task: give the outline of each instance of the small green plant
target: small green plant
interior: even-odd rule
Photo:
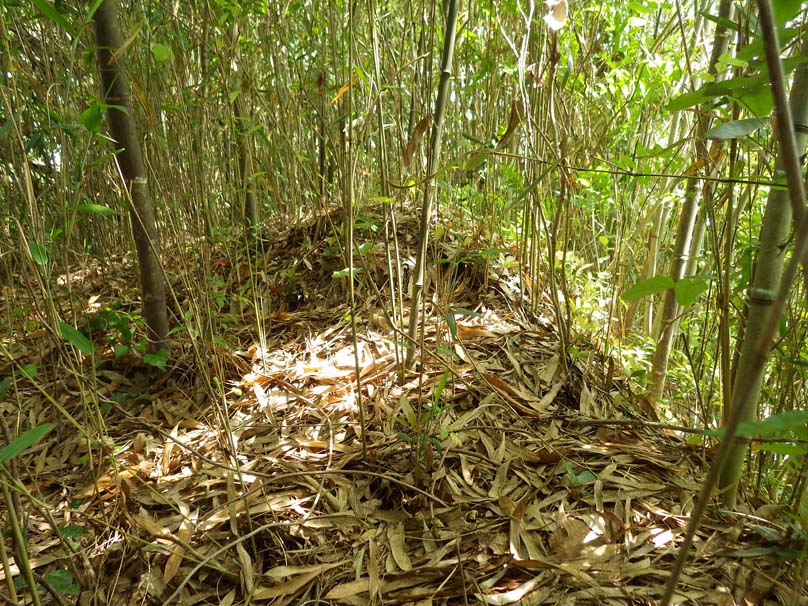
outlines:
[[[70,525],[58,529],[60,537],[73,549],[79,549],[79,539],[85,534],[85,530],[82,526]]]
[[[45,423],[27,431],[13,440],[0,451],[0,463],[4,463],[12,458],[17,456],[35,444],[50,431],[53,426],[51,423]]]
[[[419,460],[423,460],[428,449],[438,452],[443,452],[443,446],[441,442],[452,435],[447,426],[440,424],[439,416],[446,412],[448,406],[442,397],[448,383],[449,373],[444,371],[435,387],[431,400],[424,403],[420,412],[416,412],[408,400],[402,399],[400,403],[402,415],[397,420],[402,430],[396,433],[401,439],[409,444],[417,445],[417,455]]]
[[[74,578],[71,572],[66,570],[55,570],[50,572],[45,576],[45,580],[56,592],[62,596],[77,596],[80,592],[78,585],[74,582]]]
[[[170,351],[166,348],[161,348],[153,353],[146,353],[143,357],[145,363],[157,368],[161,371],[166,371],[166,366],[170,356]]]

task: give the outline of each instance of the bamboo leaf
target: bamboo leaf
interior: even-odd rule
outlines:
[[[695,301],[697,297],[708,289],[709,284],[706,278],[697,276],[683,278],[675,283],[674,290],[678,305],[685,306],[689,305]]]
[[[151,47],[151,52],[153,57],[157,63],[162,63],[168,60],[171,56],[171,52],[169,48],[165,45],[158,43],[154,43]]]
[[[45,423],[27,431],[12,441],[0,451],[0,463],[4,462],[12,458],[17,456],[36,443],[54,426],[50,423]]]
[[[46,0],[33,0],[34,5],[38,11],[65,30],[72,38],[76,38],[76,31],[64,15],[61,13]]]
[[[28,245],[29,251],[33,259],[36,264],[42,266],[48,264],[48,258],[47,249],[34,240],[29,240]]]
[[[767,125],[767,122],[759,118],[751,118],[749,119],[735,120],[720,124],[710,129],[706,135],[707,139],[722,140],[726,140],[737,139],[747,135]]]
[[[122,213],[116,210],[100,204],[88,203],[86,204],[80,204],[74,207],[74,210],[78,212],[97,214],[105,216],[118,216]]]
[[[157,368],[162,371],[166,371],[166,367],[169,357],[169,350],[166,348],[160,348],[157,352],[144,355],[144,362]]]
[[[685,93],[676,97],[670,101],[666,107],[668,111],[673,112],[688,108],[699,104],[711,98],[702,89],[695,91]]]
[[[60,321],[59,326],[61,336],[78,350],[87,355],[92,356],[94,352],[93,346],[90,340],[85,335],[69,324]]]
[[[673,280],[666,276],[655,276],[655,277],[640,281],[636,283],[626,290],[620,297],[625,301],[632,301],[656,294],[664,291],[675,286]]]

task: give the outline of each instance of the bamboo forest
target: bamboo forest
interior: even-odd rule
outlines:
[[[0,0],[0,605],[115,606],[470,606],[808,606],[808,162],[808,2],[785,0]]]

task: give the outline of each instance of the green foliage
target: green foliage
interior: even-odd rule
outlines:
[[[64,322],[60,322],[59,325],[60,333],[63,338],[77,349],[88,356],[92,356],[94,352],[94,348],[91,341],[82,333],[72,326]]]
[[[361,268],[356,268],[351,269],[346,267],[342,269],[333,271],[331,276],[336,279],[345,278],[352,274],[355,276],[361,272]]]
[[[90,326],[92,331],[102,333],[106,339],[108,343],[115,345],[127,345],[132,341],[134,334],[132,327],[132,323],[138,318],[133,314],[109,307],[90,318]]]
[[[52,588],[62,596],[76,596],[80,594],[80,589],[74,581],[74,578],[71,572],[67,570],[55,570],[48,573],[45,577],[45,579]]]
[[[778,34],[782,33],[782,28],[789,22],[796,17],[800,11],[803,4],[802,0],[776,0],[772,3],[772,7],[775,23],[778,29]]]
[[[44,423],[27,431],[13,440],[0,450],[0,463],[4,463],[10,459],[17,456],[35,444],[50,431],[53,426],[51,423]]]
[[[33,0],[34,5],[38,11],[51,20],[69,34],[71,38],[75,38],[77,34],[75,30],[67,18],[46,0]],[[56,5],[62,4],[61,2]]]
[[[728,140],[741,138],[755,131],[768,125],[768,121],[757,118],[749,118],[751,119],[735,120],[719,124],[711,128],[707,133],[707,138],[715,140]]]
[[[759,443],[757,449],[761,451],[798,456],[804,456],[808,451],[808,430],[806,426],[808,422],[808,411],[789,411],[772,415],[765,419],[758,421],[744,422],[739,425],[736,435],[741,438],[768,438],[772,437],[784,439],[782,443]],[[725,432],[723,428],[709,431],[709,435],[717,437],[723,437]],[[798,443],[787,443],[791,439],[802,440]]]
[[[105,216],[120,216],[121,212],[103,205],[90,203],[86,203],[84,204],[79,204],[73,207],[73,210],[79,213],[84,213]]]
[[[457,316],[472,317],[480,317],[480,314],[466,309],[458,309],[452,311],[446,315],[447,324],[449,328],[451,337],[455,340],[457,337],[457,324],[456,320]]]
[[[620,297],[625,301],[634,301],[663,292],[672,287],[679,305],[684,306],[692,304],[698,296],[709,288],[709,282],[707,278],[702,276],[693,276],[684,278],[675,282],[666,276],[656,276],[649,279],[639,281],[627,289]]]
[[[161,348],[156,351],[157,352],[144,354],[143,358],[146,363],[164,372],[171,354],[167,348]]]
[[[680,314],[680,340],[692,348],[671,358],[669,396],[703,409],[690,420],[710,418],[721,398],[718,372],[716,294],[727,278],[731,340],[735,342],[754,268],[765,199],[772,173],[771,91],[754,7],[739,5],[735,21],[659,0],[570,5],[572,26],[550,36],[544,27],[531,29],[529,55],[520,57],[524,7],[514,0],[480,0],[468,12],[457,43],[452,101],[444,133],[446,153],[435,177],[439,206],[433,234],[458,251],[441,262],[441,271],[465,264],[509,268],[532,292],[514,293],[514,313],[535,313],[573,324],[568,352],[583,363],[596,346],[617,354],[632,389],[645,389],[655,341],[650,334],[634,332],[657,317],[659,294],[672,287],[681,306],[701,304]],[[176,253],[239,249],[240,233],[231,226],[238,209],[230,177],[235,173],[232,101],[243,103],[248,114],[240,134],[254,137],[252,182],[264,206],[293,221],[342,203],[333,193],[346,178],[356,185],[356,252],[373,262],[385,232],[377,214],[364,210],[365,199],[406,220],[415,212],[426,176],[418,160],[405,169],[400,159],[414,124],[428,116],[433,89],[426,71],[442,40],[439,35],[416,44],[421,19],[401,3],[382,3],[373,23],[383,40],[378,83],[369,61],[358,70],[343,51],[351,41],[340,11],[354,10],[349,3],[288,3],[222,0],[209,5],[153,3],[119,14],[126,42],[125,60],[134,85],[132,111],[139,122],[170,266]],[[9,187],[0,225],[0,258],[9,250],[26,251],[48,282],[53,271],[84,265],[88,251],[105,265],[116,264],[128,248],[126,201],[103,126],[104,113],[113,107],[97,101],[97,72],[84,31],[100,0],[77,9],[63,2],[35,0],[6,12],[10,115],[0,116],[0,141],[10,153],[5,183],[30,183],[33,193]],[[197,276],[169,267],[183,314],[171,334],[227,349],[245,317],[229,308],[252,309],[254,287],[242,286],[260,273],[272,289],[298,285],[311,274],[302,270],[313,252],[327,259],[341,255],[342,226],[315,242],[305,233],[299,261],[264,277],[259,254],[249,268],[227,265],[234,275]],[[704,169],[693,161],[691,127],[695,114],[718,116],[707,137],[716,142],[737,141],[737,157],[715,156],[701,187],[711,190],[706,247],[693,274],[675,283],[663,274],[625,287],[625,276],[640,276],[646,258],[664,274],[686,180]],[[102,311],[57,326],[64,341],[84,354],[142,355],[146,363],[165,370],[169,352],[146,353],[142,319],[124,300],[112,299]],[[804,400],[804,380],[787,370],[802,369],[808,354],[802,329],[804,309],[796,300],[781,323],[778,366],[767,379],[772,399],[781,394],[791,407]],[[439,444],[452,379],[444,374],[421,409],[404,402],[396,421],[405,439]],[[803,33],[799,0],[779,0],[774,6],[787,74],[803,64],[794,54]],[[723,80],[706,73],[704,47],[687,40],[703,16],[705,40],[717,23],[732,31],[729,50],[718,61]],[[455,340],[460,316],[474,316],[488,293],[451,303],[440,309]],[[372,49],[362,4],[351,32],[355,48]],[[22,302],[8,313],[27,332],[42,327]],[[782,457],[799,453],[791,443],[764,443],[755,456]],[[401,221],[399,229],[403,265],[411,249],[411,226]],[[322,262],[323,274],[348,280],[349,269]],[[456,353],[445,342],[435,346],[437,355],[451,363]],[[718,241],[726,233],[733,238],[728,260]],[[349,115],[345,85],[356,74]],[[382,144],[389,163],[385,177],[378,159]],[[571,486],[590,481],[570,468]],[[794,436],[800,427],[786,422],[778,430]],[[672,131],[673,112],[681,110],[683,124]],[[562,300],[553,317],[548,292]],[[326,165],[319,175],[318,154],[322,143]],[[649,253],[648,237],[659,238],[659,249]],[[11,388],[11,376],[0,382],[0,395]],[[384,179],[400,186],[381,194]],[[32,364],[22,373],[34,378],[38,368]],[[345,154],[350,120],[350,154]],[[715,144],[726,155],[732,146]],[[655,216],[663,220],[650,234]],[[82,310],[78,297],[68,304]],[[423,157],[424,142],[413,158]]]
[[[78,123],[89,132],[94,133],[100,133],[103,119],[103,110],[100,104],[95,103],[83,111],[78,118]]]
[[[597,476],[589,470],[584,470],[577,473],[572,463],[566,459],[562,459],[562,463],[566,471],[568,480],[571,486],[575,488],[594,483],[597,479]]]
[[[170,59],[171,55],[171,49],[167,46],[163,44],[157,43],[153,43],[150,50],[155,60],[158,64],[163,63]]]
[[[32,364],[27,364],[23,366],[20,370],[20,374],[28,380],[32,380],[36,377],[38,373],[38,369],[37,365],[30,363]]]
[[[621,296],[626,301],[632,301],[657,294],[675,286],[674,281],[666,276],[659,275],[648,279],[637,282],[626,290]]]
[[[677,301],[680,306],[687,306],[692,304],[700,294],[704,293],[709,287],[709,282],[707,278],[703,276],[692,276],[683,278],[675,283],[674,290]]]
[[[772,102],[769,86],[769,71],[764,59],[759,58],[749,64],[756,72],[749,75],[739,76],[716,82],[708,82],[698,90],[682,94],[668,103],[667,108],[669,112],[680,111],[699,104],[707,104],[717,101],[722,104],[731,99],[736,101],[745,107],[754,117],[763,118],[771,112]],[[797,67],[808,60],[808,57],[793,57],[782,60],[783,70],[787,75]]]
[[[62,538],[79,538],[85,534],[85,530],[82,526],[70,525],[60,528],[59,529],[59,533]]]
[[[758,437],[795,435],[803,440],[808,440],[808,430],[804,427],[808,421],[808,411],[789,411],[773,415],[763,420],[749,423],[744,423],[739,426],[738,435],[742,437],[749,437],[758,436]]]
[[[28,249],[34,261],[37,265],[44,266],[48,264],[49,260],[48,252],[46,247],[33,240],[29,240],[28,245]]]

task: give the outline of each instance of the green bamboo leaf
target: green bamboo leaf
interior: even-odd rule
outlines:
[[[68,20],[46,0],[33,0],[34,5],[38,11],[65,30],[72,38],[76,38],[76,32]]]
[[[756,90],[741,96],[735,97],[739,104],[746,108],[750,114],[762,118],[770,115],[773,108],[773,99],[770,90],[767,86],[761,86]]]
[[[10,118],[3,123],[0,127],[0,140],[4,139],[10,131],[14,123],[13,119],[16,118],[16,114]]]
[[[64,538],[79,538],[85,535],[85,530],[82,526],[74,525],[69,525],[58,529],[59,535]]]
[[[69,324],[60,321],[59,325],[61,336],[78,350],[87,355],[93,355],[94,351],[93,345],[85,335]]]
[[[101,127],[103,112],[103,107],[100,103],[95,103],[84,111],[78,118],[78,123],[90,132],[99,132]]]
[[[673,280],[666,276],[655,276],[655,277],[639,281],[627,289],[620,297],[625,301],[632,301],[657,294],[675,286]]]
[[[694,91],[682,94],[676,97],[669,102],[666,107],[668,111],[673,112],[688,108],[699,104],[709,99],[711,97],[702,89],[700,90]]]
[[[700,276],[685,277],[675,283],[674,290],[677,302],[681,306],[686,306],[692,304],[698,296],[707,290],[709,286],[708,280]]]
[[[450,332],[452,339],[456,339],[457,335],[457,325],[454,313],[450,313],[446,315],[447,319],[447,322]]]
[[[48,258],[47,249],[34,240],[30,240],[28,243],[28,247],[31,255],[35,263],[41,266],[45,266],[48,262]]]
[[[739,24],[731,20],[712,15],[705,11],[699,11],[699,14],[706,19],[726,28],[732,31],[740,31],[740,27]]]
[[[757,435],[762,436],[781,436],[790,432],[799,430],[803,430],[804,425],[808,422],[808,411],[789,411],[773,415],[762,421],[757,424],[756,431]]]
[[[6,395],[11,385],[12,377],[7,375],[0,383],[0,400],[2,400]]]
[[[17,456],[40,440],[53,426],[51,423],[44,423],[22,434],[6,446],[0,452],[0,463]]]
[[[802,0],[775,0],[772,4],[772,8],[775,23],[778,28],[778,34],[780,33],[779,30],[786,23],[796,17],[801,8]],[[782,40],[779,36],[778,39]]]
[[[333,271],[332,274],[332,278],[342,278],[347,277],[352,274],[349,268],[342,268],[344,269]],[[353,268],[353,274],[355,275],[361,272],[361,268]]]
[[[710,129],[706,135],[706,139],[721,140],[726,140],[737,139],[747,135],[767,125],[767,122],[759,118],[749,118],[751,119],[734,120],[720,124]]]
[[[759,443],[756,447],[756,451],[763,452],[767,452],[780,455],[795,457],[803,457],[808,451],[806,447],[800,444],[782,443]]]
[[[103,205],[91,203],[84,204],[75,205],[74,210],[78,212],[97,214],[105,216],[117,216],[121,214],[120,212],[116,210]]]
[[[444,372],[441,377],[433,395],[433,403],[436,408],[438,407],[442,394],[447,384],[448,380],[448,373]]]
[[[584,470],[575,476],[572,482],[572,486],[580,486],[593,483],[598,479],[596,474],[589,470]]]
[[[169,350],[166,348],[160,348],[157,352],[144,355],[144,362],[157,368],[162,371],[166,371],[166,367],[169,357]]]
[[[157,63],[162,63],[168,60],[171,56],[171,52],[169,48],[165,45],[158,43],[154,43],[151,47],[151,52],[154,58]]]
[[[734,60],[749,63],[757,59],[762,63],[765,59],[764,41],[761,36],[754,41],[740,49],[735,54]],[[778,30],[778,38],[782,47],[788,45],[796,36],[800,34],[801,29],[792,27]]]
[[[79,587],[74,581],[72,573],[66,570],[57,569],[48,573],[45,577],[47,581],[56,591],[60,596],[72,596],[79,595],[80,591]]]

